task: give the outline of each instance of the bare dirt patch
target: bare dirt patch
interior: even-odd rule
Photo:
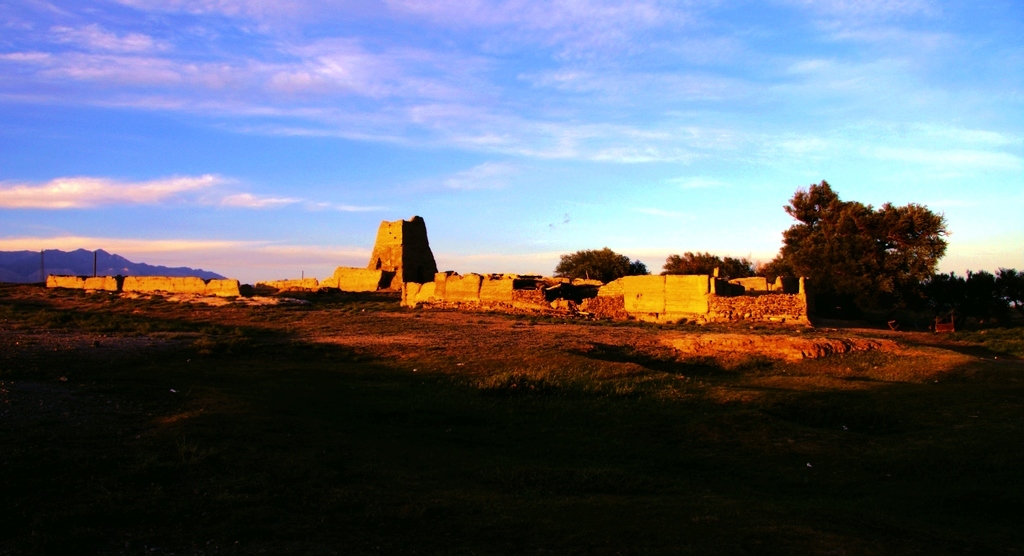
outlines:
[[[675,349],[683,356],[735,357],[737,355],[756,355],[792,361],[800,361],[806,359],[817,359],[833,355],[867,351],[898,352],[903,351],[902,347],[894,341],[883,339],[811,337],[780,335],[730,334],[665,334],[662,338],[663,342]]]

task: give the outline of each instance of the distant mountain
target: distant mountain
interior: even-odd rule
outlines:
[[[82,249],[69,252],[58,250],[45,250],[42,257],[44,276],[40,276],[41,267],[40,253],[36,251],[0,251],[0,282],[32,283],[44,281],[46,275],[68,275],[89,276],[93,274],[93,252]],[[118,255],[99,250],[96,254],[96,274],[100,276],[172,276],[179,277],[192,276],[207,279],[224,279],[222,275],[213,272],[185,267],[167,267],[132,262]]]

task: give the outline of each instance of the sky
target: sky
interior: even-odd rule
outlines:
[[[0,250],[100,248],[146,263],[200,267],[253,283],[258,280],[330,275],[336,266],[366,266],[379,222],[422,215],[440,270],[551,274],[561,254],[606,246],[659,270],[669,254],[695,250],[768,262],[781,246],[782,232],[795,222],[782,210],[795,191],[826,179],[843,199],[875,205],[918,203],[944,215],[951,233],[940,271],[1024,269],[1024,7],[1021,1],[785,0],[750,2],[399,0],[6,0],[0,4]]]

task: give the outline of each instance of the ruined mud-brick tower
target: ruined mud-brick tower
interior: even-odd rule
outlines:
[[[429,245],[425,223],[421,216],[414,216],[410,219],[392,222],[382,221],[379,228],[373,252],[368,267],[372,270],[379,270],[396,273],[391,288],[399,287],[406,282],[424,283],[433,281],[438,268]]]

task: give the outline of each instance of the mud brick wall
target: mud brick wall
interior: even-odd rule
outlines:
[[[753,296],[737,296],[733,297],[711,296],[709,300],[709,307],[708,320],[721,322],[738,321],[799,323],[804,324],[808,322],[807,298],[803,295],[795,294],[772,294]]]

